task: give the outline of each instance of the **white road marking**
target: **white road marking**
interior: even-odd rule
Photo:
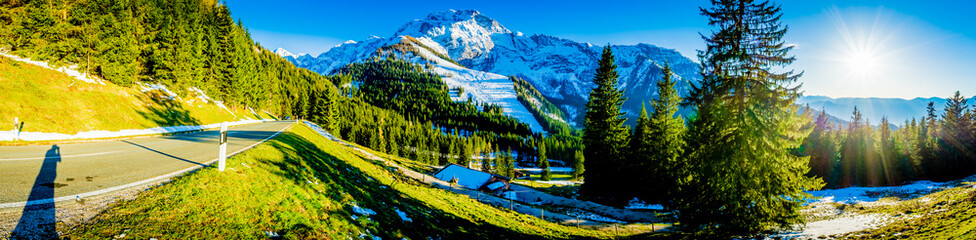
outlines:
[[[101,155],[114,153],[123,151],[121,150],[117,150],[115,151],[106,152],[92,153],[87,154],[65,155],[60,156],[40,157],[19,158],[1,159],[0,160],[1,161],[8,161],[29,160],[43,160],[55,158],[62,158],[79,157],[88,156]]]
[[[0,203],[0,209],[14,207],[24,207],[33,205],[46,204],[62,201],[88,197],[125,189],[171,178],[203,167],[199,165],[196,165],[192,167],[156,177],[140,181],[113,187],[89,192],[66,196],[31,201],[7,203]],[[289,124],[289,125],[270,136],[260,141],[232,153],[228,154],[228,158],[249,149],[270,139],[278,135],[295,124]],[[209,165],[218,160],[216,157],[205,164]]]

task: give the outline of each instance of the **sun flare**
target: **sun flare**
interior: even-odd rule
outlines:
[[[887,67],[891,64],[894,51],[891,48],[891,41],[898,29],[890,29],[885,23],[882,12],[878,12],[874,18],[866,21],[858,18],[850,19],[845,18],[837,9],[831,9],[830,14],[837,32],[834,36],[838,41],[834,58],[842,69],[846,69],[847,78],[858,81],[871,82],[879,80],[890,71]]]
[[[850,53],[846,61],[850,70],[858,76],[863,77],[871,77],[875,74],[878,67],[878,57],[871,53],[867,51],[859,51],[855,50]]]

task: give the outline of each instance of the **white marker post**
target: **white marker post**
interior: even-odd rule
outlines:
[[[218,170],[222,172],[225,168],[226,163],[226,157],[227,127],[225,123],[221,123],[219,138],[219,151]]]
[[[15,132],[14,133],[15,135],[13,140],[17,140],[19,137],[20,130],[18,124],[19,126],[19,118],[17,117],[15,117],[14,122],[14,128]]]

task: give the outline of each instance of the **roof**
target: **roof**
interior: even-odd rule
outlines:
[[[454,178],[458,179],[458,184],[471,189],[478,189],[491,179],[492,174],[471,169],[455,164],[449,164],[440,170],[434,173],[434,177],[444,181],[450,181]]]

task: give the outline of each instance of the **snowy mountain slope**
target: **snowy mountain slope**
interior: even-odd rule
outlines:
[[[327,74],[349,63],[361,60],[373,55],[378,48],[398,42],[401,36],[412,36],[429,51],[469,69],[505,76],[512,75],[525,79],[552,102],[568,113],[570,119],[579,120],[589,93],[593,87],[592,78],[602,47],[560,38],[538,34],[530,36],[506,28],[498,22],[474,10],[450,10],[428,14],[427,18],[414,20],[405,24],[389,38],[372,37],[364,41],[346,43],[316,57],[299,58],[294,61],[297,65],[320,73]],[[650,101],[656,94],[655,82],[660,78],[661,67],[666,62],[670,62],[678,80],[678,92],[685,92],[690,87],[688,82],[698,78],[697,65],[674,50],[646,44],[628,46],[612,46],[618,68],[620,87],[625,88],[628,99],[623,108],[636,117],[642,102]]]
[[[469,99],[478,103],[492,103],[500,106],[505,114],[528,124],[533,132],[544,132],[542,125],[538,122],[525,106],[518,101],[514,88],[514,83],[505,76],[497,74],[475,70],[465,68],[438,56],[438,54],[427,49],[436,49],[432,47],[427,47],[422,43],[409,43],[417,48],[416,49],[420,56],[416,56],[411,62],[430,62],[434,67],[432,71],[442,76],[442,80],[451,88],[460,87],[464,90],[462,95],[452,96],[454,101],[465,101]]]

